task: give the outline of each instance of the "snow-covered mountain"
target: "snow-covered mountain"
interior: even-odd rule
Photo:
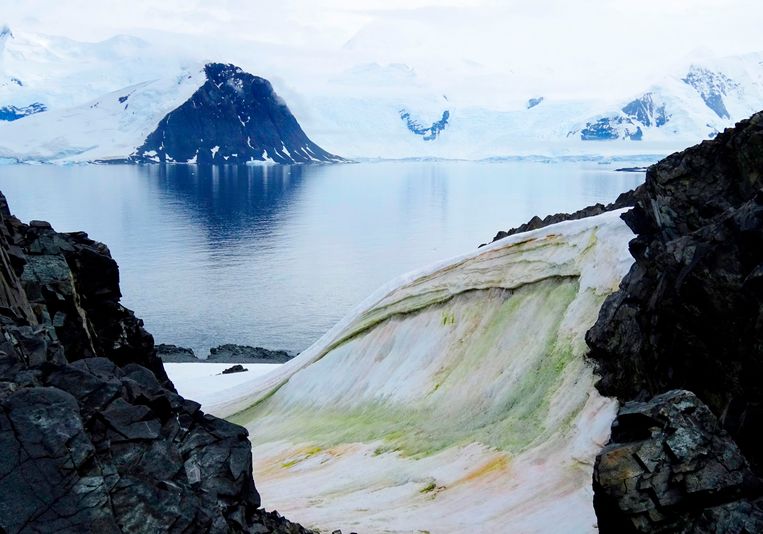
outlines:
[[[461,159],[662,155],[706,139],[763,107],[763,54],[688,60],[657,80],[614,98],[572,96],[507,69],[498,79],[477,63],[461,61],[453,82],[432,75],[432,65],[359,61],[365,49],[358,38],[351,40],[323,70],[312,66],[312,58],[294,58],[304,73],[284,61],[288,51],[254,45],[241,53],[215,51],[226,59],[234,56],[245,71],[265,74],[275,85],[270,109],[278,111],[276,92],[288,97],[290,113],[273,122],[266,106],[253,116],[243,108],[257,106],[256,99],[246,102],[236,98],[236,83],[246,83],[250,90],[260,86],[254,76],[218,86],[202,71],[209,61],[191,52],[156,46],[135,37],[119,36],[101,42],[81,43],[67,39],[12,31],[6,27],[0,31],[0,158],[13,161],[73,162],[134,159],[140,161],[213,161],[271,160],[275,162],[335,160],[329,152],[351,158],[440,158]],[[274,132],[287,122],[289,132],[263,136],[263,128]],[[470,79],[474,85],[474,95],[464,91]]]
[[[669,77],[619,108],[588,119],[585,124],[573,129],[569,134],[585,140],[604,140],[625,139],[633,141],[655,141],[673,138],[684,138],[688,141],[712,138],[725,128],[763,108],[763,54],[751,54],[745,56],[706,61],[702,64],[694,63],[685,70]]]
[[[267,80],[252,75],[235,66],[215,63],[203,64],[153,58],[141,69],[140,60],[145,43],[127,38],[116,38],[105,42],[79,45],[68,40],[16,39],[10,29],[4,28],[0,36],[1,78],[5,80],[0,93],[0,159],[23,162],[113,162],[117,161],[214,163],[235,162],[310,163],[342,160],[313,143]],[[110,86],[119,88],[71,107],[67,104],[97,93]],[[49,64],[54,67],[43,81],[34,75],[47,74]],[[96,76],[87,65],[105,69]],[[110,74],[120,72],[109,82]],[[73,72],[63,74],[68,66]]]
[[[139,162],[226,163],[242,163],[258,161],[271,161],[277,163],[300,163],[342,161],[339,157],[326,152],[307,137],[286,105],[276,94],[268,81],[245,72],[232,65],[212,63],[205,66],[206,81],[180,106],[167,114],[130,159]],[[128,94],[119,100],[127,102]]]
[[[763,108],[763,54],[748,55],[695,62],[680,67],[651,86],[634,89],[634,93],[611,101],[561,98],[552,96],[527,94],[525,99],[513,101],[499,108],[460,104],[458,100],[409,82],[406,90],[377,95],[372,99],[362,97],[361,81],[355,75],[356,95],[318,95],[308,100],[310,111],[304,123],[318,142],[353,158],[390,157],[394,158],[431,157],[475,159],[536,155],[566,156],[666,154],[708,138]]]

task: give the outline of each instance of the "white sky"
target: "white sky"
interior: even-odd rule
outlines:
[[[590,92],[593,85],[602,93],[619,93],[651,80],[692,55],[727,55],[763,50],[763,0],[475,0],[164,0],[160,1],[0,0],[0,23],[8,23],[12,29],[60,35],[91,42],[121,33],[139,36],[163,46],[179,47],[210,60],[236,61],[257,74],[286,78],[293,85],[316,82],[323,72],[326,79],[351,66],[365,62],[406,63],[433,87],[466,92],[469,87],[496,91],[522,80],[522,91],[548,91],[553,84],[572,94]]]

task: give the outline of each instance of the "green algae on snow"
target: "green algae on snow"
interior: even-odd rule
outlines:
[[[318,362],[300,372],[281,388],[254,406],[234,417],[233,421],[248,426],[255,444],[283,440],[311,444],[325,448],[345,443],[382,441],[379,452],[396,451],[411,457],[429,456],[449,447],[477,442],[515,454],[560,430],[556,422],[549,423],[550,405],[564,380],[569,363],[583,356],[580,340],[570,339],[560,326],[579,290],[577,278],[557,277],[526,285],[514,290],[476,290],[458,295],[445,302],[386,320],[337,346]],[[345,395],[327,389],[325,398],[313,402],[289,400],[290,387],[298,388],[296,377],[303,373],[316,373],[310,380],[320,380],[337,370],[331,365],[335,357],[347,380],[371,380],[366,376],[355,376],[351,370],[372,359],[399,358],[399,366],[408,366],[420,382],[420,394],[397,399],[394,392],[380,397],[371,389],[349,389]],[[418,332],[419,343],[410,354],[402,354],[386,336],[401,336],[405,342]],[[570,422],[582,405],[576,405],[574,413],[567,414],[562,420]],[[422,337],[431,336],[432,343],[420,342]],[[364,366],[364,373],[382,372]],[[422,366],[428,374],[422,380]]]

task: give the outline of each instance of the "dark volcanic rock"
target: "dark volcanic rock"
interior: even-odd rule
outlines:
[[[152,337],[143,327],[143,322],[120,304],[119,271],[106,246],[92,240],[83,232],[64,234],[57,233],[46,223],[34,220],[29,226],[19,223],[8,212],[5,216],[12,244],[24,252],[24,262],[20,274],[22,285],[39,324],[54,328],[58,339],[69,361],[98,355],[106,357],[121,365],[131,362],[138,363],[148,368],[166,385],[172,387],[160,361],[156,356]]]
[[[203,361],[198,359],[192,349],[178,346],[171,344],[159,344],[155,346],[157,355],[163,362],[174,363],[197,363]]]
[[[5,198],[0,193],[0,452],[0,532],[114,533],[127,532],[211,533],[244,532],[307,533],[305,529],[259,507],[260,499],[252,477],[251,445],[243,428],[203,413],[197,403],[177,395],[154,349],[153,340],[133,313],[120,305],[118,269],[105,246],[80,233],[59,235],[44,221],[25,225],[10,215]]]
[[[206,361],[213,363],[285,363],[295,356],[284,350],[271,350],[260,347],[254,347],[242,345],[229,344],[226,344],[210,349],[210,354]]]
[[[636,191],[636,207],[622,217],[638,236],[629,245],[636,262],[618,290],[605,301],[596,324],[586,337],[601,378],[598,387],[602,393],[622,400],[643,399],[675,388],[693,391],[719,418],[722,426],[729,432],[759,474],[763,464],[763,370],[763,191],[763,112],[710,140],[671,156],[648,169],[646,183]]]
[[[620,194],[614,202],[605,206],[600,203],[582,209],[572,213],[560,213],[549,215],[542,219],[536,215],[526,223],[506,231],[499,231],[491,242],[494,242],[512,235],[542,228],[561,222],[571,220],[577,220],[602,214],[606,212],[633,206],[635,202],[635,193],[640,187],[635,190]],[[485,246],[483,243],[480,247]]]
[[[233,366],[222,371],[222,374],[230,374],[244,372],[249,371],[241,365],[239,364]]]
[[[763,532],[763,486],[753,473],[739,449],[708,408],[691,392],[675,390],[655,397],[648,402],[629,402],[622,407],[612,428],[612,441],[597,457],[594,470],[594,501],[600,533],[700,532],[751,533]]]
[[[309,139],[282,99],[276,94],[268,81],[245,72],[232,65],[209,63],[205,68],[207,80],[186,102],[163,118],[155,131],[148,135],[143,145],[130,157],[131,161],[139,162],[230,163],[242,163],[269,159],[277,163],[340,162],[342,158],[328,153]]]

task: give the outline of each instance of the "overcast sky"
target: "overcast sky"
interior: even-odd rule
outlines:
[[[477,84],[511,74],[540,85],[550,79],[573,90],[608,77],[613,91],[656,76],[690,56],[726,55],[763,50],[763,0],[505,0],[205,0],[119,1],[51,0],[0,0],[0,21],[18,30],[62,35],[79,40],[101,40],[120,33],[140,36],[152,42],[184,47],[196,54],[215,55],[204,59],[244,59],[248,68],[261,68],[277,76],[295,76],[306,69],[330,71],[364,62],[405,63],[435,83],[452,78]]]

